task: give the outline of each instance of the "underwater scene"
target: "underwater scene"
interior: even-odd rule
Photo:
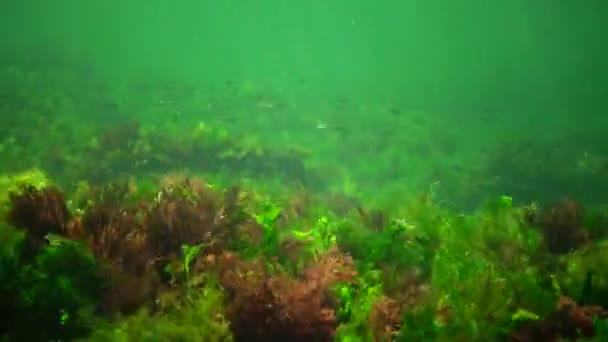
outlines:
[[[577,1],[281,0],[75,1],[2,0],[0,10],[0,341],[247,341],[364,342],[421,341],[490,342],[608,341],[608,1]]]

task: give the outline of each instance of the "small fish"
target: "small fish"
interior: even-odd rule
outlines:
[[[101,103],[101,107],[103,108],[111,110],[119,110],[121,106],[119,102],[115,101],[109,101]]]
[[[324,130],[327,129],[334,130],[340,132],[344,132],[346,131],[346,127],[344,125],[340,124],[328,124],[328,123],[317,120],[315,128]]]
[[[401,110],[397,108],[394,107],[389,110],[389,113],[395,116],[398,116],[402,114]]]
[[[45,236],[45,240],[49,243],[49,246],[56,247],[62,247],[69,243],[74,241],[56,234],[49,233]]]

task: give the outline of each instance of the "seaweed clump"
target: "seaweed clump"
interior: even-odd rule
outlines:
[[[596,325],[607,317],[600,298],[606,285],[604,247],[591,241],[581,206],[566,199],[541,209],[512,207],[512,199],[505,197],[473,215],[456,215],[435,205],[430,196],[417,197],[396,213],[351,208],[352,217],[340,219],[327,212],[319,215],[313,198],[299,194],[286,209],[267,198],[232,187],[219,191],[200,179],[168,178],[160,185],[134,181],[90,188],[71,213],[57,188],[24,188],[12,194],[7,218],[29,239],[36,241],[39,253],[31,261],[18,260],[0,279],[0,303],[23,322],[42,321],[48,324],[42,340],[67,339],[87,336],[91,331],[80,311],[113,320],[109,329],[96,327],[91,339],[108,340],[121,338],[146,339],[153,335],[170,340],[208,340],[211,335],[238,341],[263,340],[322,341],[355,339],[366,341],[419,340],[467,340],[556,341],[560,338],[591,338],[602,333]],[[41,340],[11,321],[0,326],[2,335],[30,340]],[[145,324],[154,325],[155,330],[141,329]],[[18,269],[19,262],[27,264],[24,272]]]
[[[171,287],[176,280],[185,281],[174,271],[185,267],[183,260],[185,246],[204,246],[204,253],[220,252],[230,247],[237,239],[236,232],[240,226],[246,226],[247,218],[243,211],[238,188],[232,188],[224,193],[214,191],[203,183],[192,180],[187,181],[164,188],[147,198],[135,201],[127,199],[134,196],[128,185],[117,185],[101,189],[94,200],[95,204],[86,209],[79,224],[82,228],[75,230],[85,232],[74,237],[88,243],[94,255],[106,265],[106,276],[110,281],[107,297],[104,301],[105,311],[110,312],[130,313],[151,300],[157,299],[161,292]]]
[[[145,229],[138,218],[139,210],[135,207],[123,207],[107,199],[86,210],[79,223],[80,227],[74,237],[88,244],[91,251],[102,264],[101,271],[106,279],[106,289],[101,307],[105,313],[119,312],[124,313],[129,313],[134,311],[154,295],[152,289],[155,277],[151,271],[153,264],[149,256],[145,242],[146,236]]]
[[[214,270],[218,275],[221,283],[228,293],[227,315],[230,320],[235,339],[240,340],[331,341],[338,325],[331,288],[338,282],[350,282],[355,279],[356,273],[352,258],[334,249],[327,252],[311,265],[303,270],[298,278],[284,271],[273,271],[266,265],[257,261],[245,261],[230,252],[204,259],[201,267]]]
[[[514,342],[553,341],[559,341],[564,338],[567,339],[578,339],[583,338],[588,339],[596,337],[596,332],[594,320],[608,318],[608,313],[600,306],[579,306],[574,300],[563,296],[558,299],[555,310],[542,319],[526,321],[522,326],[511,334],[509,341]]]
[[[548,252],[556,254],[562,254],[570,252],[579,248],[591,241],[589,232],[585,227],[585,218],[584,213],[580,205],[573,200],[565,199],[553,203],[543,208],[537,213],[530,213],[529,220],[532,224],[539,228],[543,236],[543,241]]]
[[[13,191],[9,193],[10,208],[7,214],[7,222],[13,226],[24,229],[27,233],[27,240],[28,246],[34,254],[44,246],[48,234],[61,234],[69,221],[71,217],[66,205],[63,193],[57,188],[52,186],[39,189],[32,185],[28,184],[21,184],[18,191]]]
[[[229,188],[224,194],[216,193],[202,183],[187,181],[186,183],[171,187],[162,192],[159,199],[149,212],[144,223],[147,230],[147,242],[154,256],[159,257],[178,254],[184,243],[197,245],[203,243],[207,252],[218,252],[228,247],[223,244],[238,238],[236,228],[246,223],[247,219],[243,212],[239,202],[240,190],[236,187]]]
[[[89,319],[95,312],[101,292],[102,282],[97,272],[97,264],[92,254],[84,245],[60,236],[69,224],[72,217],[66,205],[62,192],[54,186],[41,187],[28,183],[20,183],[8,192],[8,208],[0,224],[0,233],[3,237],[0,252],[0,302],[7,315],[0,326],[0,336],[9,340],[70,340],[87,334],[91,323]],[[34,325],[38,329],[30,329]]]
[[[547,202],[562,196],[568,196],[588,205],[600,205],[604,200],[605,190],[608,186],[607,180],[604,176],[608,166],[607,151],[606,146],[598,146],[598,141],[602,141],[603,132],[597,135],[585,131],[585,136],[580,136],[578,132],[564,135],[551,135],[549,139],[536,136],[517,139],[505,139],[490,147],[478,162],[468,167],[464,174],[456,173],[454,183],[460,183],[459,189],[451,189],[458,194],[458,202],[466,202],[474,206],[490,194],[500,194],[506,192],[524,203],[529,203],[534,201]]]

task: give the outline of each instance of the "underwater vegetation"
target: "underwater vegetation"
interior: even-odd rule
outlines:
[[[0,333],[9,340],[218,340],[277,340],[319,341],[468,340],[556,341],[562,338],[586,338],[600,340],[606,330],[606,267],[604,234],[608,227],[606,217],[590,221],[575,202],[559,201],[548,207],[514,207],[508,196],[491,202],[473,215],[455,214],[436,205],[428,194],[405,200],[401,212],[392,214],[357,207],[342,217],[323,207],[323,199],[312,196],[304,208],[295,209],[289,205],[302,206],[302,201],[279,202],[258,193],[237,187],[218,189],[195,177],[167,185],[156,184],[154,190],[118,183],[78,191],[79,202],[68,206],[65,194],[54,185],[21,183],[8,189],[3,235],[1,299],[7,315]],[[20,175],[13,179],[28,180],[28,176]],[[34,323],[39,329],[27,329]]]
[[[414,192],[409,184],[384,190],[370,176],[402,180],[417,174],[400,174],[404,168],[416,169],[416,158],[443,158],[452,153],[449,134],[441,136],[419,115],[409,115],[395,109],[379,108],[401,121],[399,146],[375,141],[371,132],[357,142],[354,134],[336,130],[342,136],[326,136],[326,141],[351,139],[360,157],[379,154],[377,165],[346,155],[315,160],[298,146],[269,146],[250,136],[231,134],[221,125],[204,122],[197,117],[183,124],[171,119],[173,110],[204,107],[209,99],[199,88],[177,83],[133,82],[115,89],[82,70],[68,72],[73,62],[51,54],[36,54],[17,66],[1,69],[0,105],[0,269],[1,341],[552,341],[575,340],[604,341],[608,338],[608,207],[604,204],[606,153],[602,146],[573,145],[574,136],[554,140],[514,141],[493,146],[472,165],[461,165],[439,185]],[[235,89],[255,106],[278,111],[285,106],[275,95]],[[134,115],[123,121],[125,112],[164,113],[160,124]],[[138,92],[147,94],[151,104],[135,104],[131,96]],[[344,183],[336,185],[334,175],[347,171]],[[363,121],[352,123],[351,130],[372,125]],[[91,114],[91,121],[83,120],[82,112]],[[357,187],[369,180],[366,190]]]
[[[175,112],[181,108],[166,108],[169,104],[186,107],[205,108],[213,96],[200,89],[196,90],[202,94],[194,94],[191,86],[186,84],[154,84],[154,80],[126,79],[114,84],[101,81],[92,69],[84,71],[70,65],[71,61],[54,61],[58,56],[49,51],[49,61],[43,51],[22,61],[2,65],[0,72],[0,151],[2,155],[1,172],[16,172],[36,166],[64,185],[69,185],[85,179],[92,184],[102,184],[122,177],[127,178],[136,174],[181,172],[186,168],[227,178],[232,177],[254,179],[266,178],[279,179],[288,183],[302,183],[308,186],[322,186],[320,173],[305,166],[305,152],[297,146],[282,145],[280,149],[262,144],[254,137],[232,135],[218,123],[212,125],[199,114],[188,116],[182,120]],[[189,100],[180,102],[182,93],[189,94]],[[158,121],[148,119],[155,116],[163,119]],[[141,85],[147,81],[146,88]]]
[[[548,138],[524,138],[515,140],[501,141],[494,146],[488,147],[488,151],[480,159],[478,164],[472,166],[463,174],[453,176],[449,178],[460,177],[460,180],[456,180],[451,184],[460,184],[448,190],[462,194],[455,197],[464,202],[470,202],[472,206],[489,194],[499,195],[507,193],[523,203],[535,201],[546,203],[558,198],[571,198],[585,204],[598,205],[603,203],[608,184],[605,175],[608,170],[608,146],[602,143],[604,139],[591,133],[587,136],[575,132]],[[458,190],[459,186],[469,191]]]

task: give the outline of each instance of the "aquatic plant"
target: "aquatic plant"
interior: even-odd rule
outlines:
[[[340,323],[334,340],[341,341],[392,341],[401,336],[401,330],[405,308],[404,304],[398,300],[393,299],[385,295],[382,287],[382,283],[378,276],[368,276],[377,272],[373,270],[358,278],[355,283],[337,286],[336,292],[340,299],[341,306],[337,312]],[[413,306],[406,309],[412,312]]]
[[[14,226],[25,230],[27,238],[27,248],[29,253],[36,254],[38,250],[45,244],[45,239],[48,234],[60,234],[64,229],[71,218],[69,213],[65,204],[63,193],[55,187],[49,187],[38,189],[34,185],[26,184],[22,184],[18,191],[10,192],[9,194],[10,208],[7,213],[6,219],[8,223]]]
[[[411,179],[420,180],[423,168],[412,156],[442,159],[449,148],[443,136],[434,137],[420,123],[405,132],[398,149],[386,147],[381,153],[389,161],[379,166],[344,157],[352,170],[337,170],[334,159],[315,162],[324,173],[313,172],[303,153],[266,147],[257,138],[231,136],[221,125],[203,124],[190,131],[169,123],[155,125],[135,120],[81,126],[69,118],[42,120],[31,108],[78,113],[82,105],[70,95],[58,91],[23,104],[23,125],[0,146],[11,169],[35,162],[60,180],[66,195],[46,180],[38,184],[16,185],[10,177],[0,177],[0,200],[6,204],[3,217],[20,230],[0,235],[3,240],[0,303],[24,323],[43,322],[38,336],[27,336],[16,330],[27,328],[10,319],[0,324],[4,336],[40,339],[69,339],[85,336],[91,312],[98,315],[93,339],[193,340],[275,338],[304,340],[381,341],[404,340],[483,340],[572,337],[575,326],[586,336],[606,336],[602,328],[608,283],[603,242],[607,220],[600,209],[591,220],[583,205],[571,200],[547,202],[554,194],[573,192],[577,184],[601,186],[602,156],[596,152],[586,155],[565,146],[550,153],[551,143],[507,147],[481,165],[465,165],[454,175],[469,192],[474,187],[484,196],[514,191],[515,199],[505,196],[470,215],[444,209],[432,189],[420,197],[406,198],[414,188]],[[378,154],[385,146],[369,133],[356,144],[358,153]],[[377,186],[377,174],[406,182],[388,192]],[[17,72],[12,76],[30,87],[44,75]],[[347,181],[328,193],[322,178],[336,175]],[[119,110],[130,108],[128,90],[116,90]],[[93,98],[82,99],[88,112],[96,113]],[[143,107],[141,116],[165,111]],[[538,205],[518,206],[533,199],[544,200]],[[73,273],[73,265],[84,270],[81,278]],[[36,241],[26,254],[28,241]],[[557,171],[547,176],[547,166]],[[575,182],[568,180],[576,168]],[[457,200],[453,207],[465,207]]]
[[[509,341],[514,342],[555,341],[566,339],[578,340],[581,339],[590,339],[596,337],[595,320],[608,318],[608,313],[600,306],[579,306],[576,302],[569,298],[565,297],[560,297],[557,301],[555,310],[542,318],[527,320],[515,331],[509,336]]]
[[[18,173],[5,175],[0,175],[0,214],[4,217],[8,208],[10,207],[9,194],[14,193],[18,193],[20,189],[25,185],[32,187],[36,189],[41,189],[51,184],[45,173],[38,169],[31,169],[26,171]]]
[[[104,198],[103,201],[97,201],[93,207],[87,208],[79,222],[79,233],[73,237],[88,243],[92,252],[102,264],[102,271],[107,279],[107,285],[103,301],[103,310],[109,313],[120,312],[127,313],[135,310],[153,296],[152,291],[152,286],[155,276],[151,269],[153,265],[146,243],[146,232],[140,218],[141,211],[138,207],[127,206],[114,202],[109,198]]]
[[[171,281],[171,274],[166,274],[167,266],[184,270],[184,265],[179,263],[179,257],[184,257],[184,246],[200,246],[205,253],[218,253],[236,243],[240,239],[235,233],[246,218],[241,210],[239,193],[237,188],[230,189],[223,194],[217,192],[206,186],[196,188],[195,183],[188,182],[175,184],[159,191],[149,204],[142,205],[140,201],[133,202],[129,192],[132,187],[110,187],[98,193],[97,198],[92,200],[93,204],[86,209],[79,223],[81,233],[74,237],[88,242],[94,255],[104,262],[109,285],[104,302],[107,312],[131,312],[156,296],[161,288]],[[194,260],[186,257],[189,264]]]
[[[260,256],[268,258],[278,255],[279,247],[280,249],[279,232],[276,223],[282,212],[282,208],[270,201],[265,201],[263,205],[263,209],[257,214],[255,216],[256,223],[262,227],[263,231],[263,239],[260,246],[260,250],[258,252]]]
[[[22,257],[26,238],[26,234],[17,231],[10,227],[2,225],[0,229],[3,238],[3,246],[0,257],[1,261],[0,276],[0,301],[3,305],[3,310],[7,314],[0,327],[0,336],[13,340],[48,340],[71,339],[84,336],[88,333],[92,316],[97,307],[102,284],[97,272],[97,264],[85,246],[73,241],[52,238],[51,243],[40,247],[36,254],[28,253],[27,258]]]
[[[449,177],[455,179],[450,183],[461,183],[462,189],[451,189],[453,193],[461,193],[453,199],[476,204],[493,194],[508,193],[523,203],[537,202],[545,204],[563,196],[588,205],[601,205],[603,189],[608,185],[602,173],[607,164],[606,147],[596,143],[602,139],[590,139],[575,132],[561,135],[553,135],[548,138],[533,137],[513,139],[509,138],[488,147],[487,153],[474,164],[461,166],[465,170]],[[580,142],[573,145],[573,141]]]
[[[224,292],[209,277],[203,286],[192,290],[189,296],[190,300],[186,302],[172,301],[170,306],[160,314],[151,312],[145,308],[130,316],[116,321],[111,324],[101,324],[88,336],[82,341],[193,341],[228,342],[233,340],[229,324],[223,313]]]
[[[300,277],[295,278],[279,267],[268,268],[267,264],[256,260],[250,261],[241,260],[231,252],[205,259],[201,267],[214,272],[219,275],[220,282],[226,290],[228,295],[227,313],[236,340],[259,339],[272,339],[306,341],[331,341],[337,326],[335,311],[331,304],[331,287],[338,282],[350,282],[356,275],[352,259],[335,250],[326,252],[319,260],[303,270]]]
[[[530,223],[539,227],[543,235],[543,240],[549,252],[558,254],[569,252],[581,247],[589,242],[590,236],[588,230],[584,227],[585,221],[584,214],[579,204],[572,200],[568,200],[564,199],[553,203],[542,208],[536,217],[530,216]]]
[[[40,212],[45,220],[23,221],[20,225],[26,228],[34,222],[61,222],[47,225],[46,235],[35,234],[39,242],[37,252],[70,250],[73,245],[94,256],[94,264],[85,278],[72,280],[93,291],[88,300],[70,308],[68,317],[78,317],[78,306],[113,317],[117,313],[132,317],[116,321],[114,333],[127,337],[127,326],[136,326],[138,320],[167,324],[167,330],[159,333],[177,336],[192,328],[181,315],[202,305],[199,291],[215,276],[226,293],[222,310],[227,320],[217,326],[228,326],[235,339],[280,337],[298,340],[330,340],[457,339],[466,336],[491,340],[509,336],[546,317],[551,320],[554,304],[561,295],[567,295],[586,305],[601,304],[606,282],[600,244],[590,241],[565,249],[554,249],[550,233],[581,229],[584,225],[582,210],[567,203],[539,210],[534,207],[514,207],[512,199],[504,196],[490,203],[473,216],[457,215],[436,206],[428,194],[406,201],[397,214],[359,209],[350,217],[339,218],[317,207],[311,198],[293,207],[282,205],[258,194],[231,188],[222,191],[202,181],[180,177],[164,178],[162,186],[145,185],[141,188],[135,180],[102,187],[82,187],[78,196],[83,206],[73,214],[69,213],[64,200],[50,187],[14,193],[9,211]],[[15,295],[12,285],[7,285],[7,307],[13,307]],[[27,260],[6,263],[16,270]],[[44,264],[51,275],[61,274],[60,270]],[[87,332],[75,327],[71,333],[79,336]],[[252,229],[256,231],[254,240],[245,237]],[[54,321],[56,316],[50,315],[40,319]],[[92,278],[98,287],[87,287]],[[48,233],[63,234],[73,241]],[[106,332],[98,331],[97,336],[109,336]],[[195,334],[205,334],[202,326]],[[31,252],[33,262],[39,255]],[[167,318],[173,323],[160,323]]]

